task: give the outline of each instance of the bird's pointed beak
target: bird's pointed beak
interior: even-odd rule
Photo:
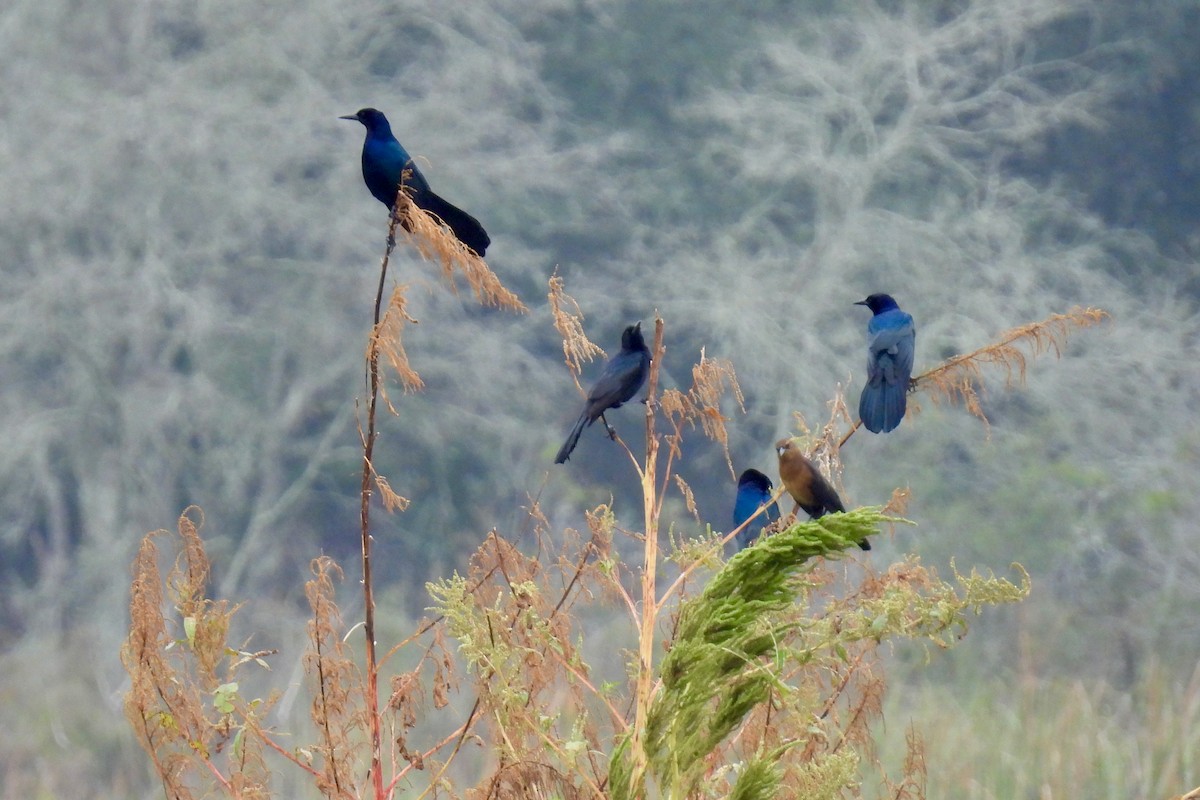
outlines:
[[[355,121],[361,121],[357,115],[349,115],[339,116],[338,119],[348,120]]]
[[[862,301],[857,301],[852,304],[856,305],[867,306],[868,304],[866,300],[860,300]]]

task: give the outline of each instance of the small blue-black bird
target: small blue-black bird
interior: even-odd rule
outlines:
[[[362,152],[362,169],[365,182],[372,195],[391,210],[395,204],[398,190],[402,179],[415,205],[437,217],[452,230],[456,238],[482,258],[491,240],[483,227],[474,217],[446,201],[434,192],[407,152],[393,134],[388,121],[383,113],[373,108],[365,108],[339,119],[360,121],[367,129]],[[410,222],[402,218],[401,223],[406,231],[411,231]]]
[[[735,539],[739,550],[746,548],[757,539],[766,525],[779,519],[781,515],[777,502],[770,502],[773,488],[771,480],[763,473],[755,469],[747,469],[739,476],[733,514],[733,525],[735,529],[747,521],[763,506],[770,503],[764,512],[755,518],[735,535]]]
[[[597,418],[603,419],[606,427],[612,432],[604,416],[604,411],[617,408],[634,397],[645,382],[649,372],[651,355],[642,335],[639,323],[624,328],[621,343],[621,350],[607,361],[600,377],[589,391],[586,403],[583,410],[555,459],[556,464],[565,463],[573,451],[584,428],[591,425]]]
[[[860,395],[859,416],[864,426],[873,433],[889,432],[898,426],[904,416],[914,357],[915,328],[912,316],[901,310],[891,295],[876,293],[854,304],[867,306],[874,314],[867,327],[869,352],[868,359],[867,382]]]
[[[779,470],[781,482],[799,508],[803,509],[812,519],[817,519],[828,513],[845,513],[845,508],[835,489],[821,474],[813,463],[806,458],[794,438],[786,438],[777,442],[775,446],[779,461]],[[871,550],[870,542],[865,539],[857,543],[862,550]]]

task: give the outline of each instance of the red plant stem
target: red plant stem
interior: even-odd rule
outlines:
[[[393,213],[389,226],[388,243],[381,265],[380,279],[374,306],[373,324],[368,358],[369,390],[366,433],[363,437],[363,466],[360,494],[361,543],[364,601],[364,628],[366,651],[366,702],[371,738],[371,757],[370,774],[376,800],[385,800],[385,793],[382,771],[381,742],[381,722],[378,704],[378,673],[374,621],[374,606],[371,564],[370,502],[373,493],[371,484],[373,449],[376,437],[376,410],[379,393],[378,344],[378,329],[381,317],[382,301],[390,256],[393,251],[398,217]]]

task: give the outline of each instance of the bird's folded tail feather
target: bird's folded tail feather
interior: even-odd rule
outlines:
[[[554,463],[561,464],[566,462],[575,448],[582,432],[584,428],[593,421],[586,412],[579,417],[564,443],[556,456]]]
[[[482,258],[485,254],[486,250],[490,243],[490,238],[480,223],[474,217],[430,191],[423,196],[421,206],[427,211],[441,219],[454,233],[459,240]]]
[[[891,384],[881,381],[868,384],[863,390],[860,398],[859,415],[865,427],[873,433],[889,432],[898,426],[905,414],[907,385],[899,382]]]

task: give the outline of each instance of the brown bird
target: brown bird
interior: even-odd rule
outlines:
[[[812,519],[817,519],[827,513],[845,512],[845,507],[834,489],[813,464],[802,453],[795,439],[785,438],[776,443],[775,447],[779,458],[779,471],[781,482],[798,506],[806,512]],[[858,543],[862,550],[871,550],[870,543],[865,539]]]

